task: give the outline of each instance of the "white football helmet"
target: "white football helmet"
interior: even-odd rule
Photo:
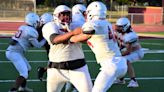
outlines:
[[[79,14],[84,16],[84,14],[86,10],[86,6],[85,6],[82,4],[77,4],[73,6],[72,9],[72,14]]]
[[[86,12],[87,16],[87,21],[92,20],[95,18],[106,18],[106,16],[107,10],[106,5],[99,1],[94,1],[96,2],[92,2],[92,3],[88,5]]]
[[[40,20],[40,24],[42,25],[52,21],[53,19],[53,18],[52,14],[49,13],[45,13],[41,15]]]
[[[35,13],[32,12],[28,13],[25,17],[25,23],[27,23],[27,24],[36,28],[37,28],[38,24],[39,26],[39,21],[40,19],[38,15]]]
[[[66,23],[70,23],[72,18],[71,18],[71,9],[68,6],[65,5],[60,5],[55,8],[54,12],[53,12],[54,16],[56,16],[56,17],[54,17],[54,20],[56,20],[56,17],[57,17],[59,22],[64,23],[65,21]],[[62,17],[62,16],[65,16],[65,15],[69,17],[66,18],[66,17]],[[63,15],[61,16],[61,15]]]
[[[124,32],[126,32],[128,28],[130,28],[131,25],[129,19],[125,17],[121,17],[123,18],[119,18],[116,22],[116,27],[123,28],[121,30]]]

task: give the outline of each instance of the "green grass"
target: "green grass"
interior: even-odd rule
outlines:
[[[149,78],[164,77],[164,53],[147,53],[149,54],[145,54],[144,58],[134,63],[133,64],[136,74],[137,78]],[[164,83],[164,79],[138,79],[140,86],[139,88],[128,88],[126,87],[128,83],[129,80],[126,80],[127,83],[124,85],[113,85],[108,92],[164,92],[164,88],[163,87]],[[15,68],[11,62],[6,59],[5,55],[5,51],[8,45],[9,39],[7,38],[0,38],[0,50],[4,50],[2,51],[0,51],[0,71],[1,77],[0,75],[0,80],[14,80],[18,75],[18,74]],[[29,61],[36,61],[34,62],[30,62],[31,66],[32,66],[32,70],[29,75],[29,78],[30,80],[37,79],[37,67],[40,66],[46,66],[47,64],[47,62],[35,62],[38,61],[47,61],[47,57],[45,52],[27,52],[26,55]],[[141,39],[140,41],[143,48],[147,48],[151,50],[164,50],[164,46],[163,39]],[[92,79],[95,79],[99,71],[100,66],[95,62],[95,58],[93,53],[90,51],[91,52],[86,51],[85,54],[87,62]],[[41,82],[37,81],[32,81],[34,82],[29,82],[27,83],[30,88],[34,89],[34,92],[46,92],[46,83],[45,81]],[[13,82],[0,82],[0,92],[6,92],[13,84]],[[90,50],[90,48],[85,44],[83,44],[83,49],[86,50]],[[43,50],[43,48],[39,49],[35,48],[33,48],[29,50]],[[161,62],[155,62],[155,60],[161,60]],[[46,78],[46,75],[43,77]],[[143,60],[147,60],[147,62],[145,61]],[[126,77],[128,78],[127,74]],[[154,62],[152,61],[153,59],[154,61]],[[148,61],[150,60],[151,62]]]
[[[138,33],[151,34],[155,34],[164,36],[164,32],[138,32]]]

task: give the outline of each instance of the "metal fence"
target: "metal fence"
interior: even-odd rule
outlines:
[[[136,13],[118,12],[120,13],[109,13],[107,17],[108,18],[110,22],[115,23],[117,19],[124,16],[129,18],[132,24],[145,24],[150,25],[148,24],[159,25],[163,25],[164,23],[164,14],[154,13],[150,14]],[[29,11],[0,11],[0,21],[23,21],[25,16],[28,12],[31,12]]]
[[[138,24],[153,25],[163,25],[164,23],[164,14],[162,13],[156,13],[148,14],[138,13],[134,13],[120,14],[112,14],[112,13],[108,15],[107,18],[108,18],[110,22],[115,23],[118,18],[123,17],[128,17],[132,24]]]

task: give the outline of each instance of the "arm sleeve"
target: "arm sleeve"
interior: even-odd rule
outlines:
[[[137,42],[138,40],[138,36],[133,32],[130,33],[124,36],[125,37],[124,40],[125,38],[125,43],[129,44],[133,44]]]
[[[56,25],[52,22],[48,22],[50,23],[45,24],[42,29],[42,33],[44,38],[46,39],[48,43],[51,43],[51,36],[54,34],[58,34],[57,30],[54,29],[57,29]]]
[[[37,39],[38,39],[38,33],[36,29],[32,29],[32,27],[29,31],[28,29],[28,36],[29,38],[28,39],[31,44],[35,47],[39,48],[43,46],[46,42],[46,40],[44,39],[39,42]]]
[[[43,38],[39,43],[37,39],[33,39],[29,41],[31,42],[31,43],[34,47],[41,48],[46,42],[45,38],[44,40]]]

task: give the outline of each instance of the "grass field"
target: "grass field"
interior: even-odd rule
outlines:
[[[126,84],[124,85],[116,85],[115,83],[109,91],[110,92],[164,92],[164,45],[164,39],[141,39],[140,42],[143,48],[145,48],[145,57],[141,60],[135,63],[133,63],[138,81],[140,86],[139,88],[128,88],[126,87],[128,83],[129,79],[127,75],[126,78]],[[26,54],[27,57],[32,67],[32,71],[30,73],[28,83],[27,83],[30,88],[34,89],[34,92],[46,92],[46,81],[40,82],[37,78],[37,67],[40,66],[45,66],[47,63],[47,59],[46,54],[43,48],[39,49],[33,48],[34,49],[30,49]],[[14,80],[18,75],[18,74],[15,68],[12,64],[12,63],[7,60],[5,56],[5,51],[8,45],[9,41],[9,39],[7,38],[0,38],[0,92],[7,92],[12,85],[14,81]],[[84,51],[91,76],[94,82],[94,80],[99,71],[99,67],[100,67],[95,61],[94,55],[93,54],[90,50],[88,46],[85,44],[83,44]]]

